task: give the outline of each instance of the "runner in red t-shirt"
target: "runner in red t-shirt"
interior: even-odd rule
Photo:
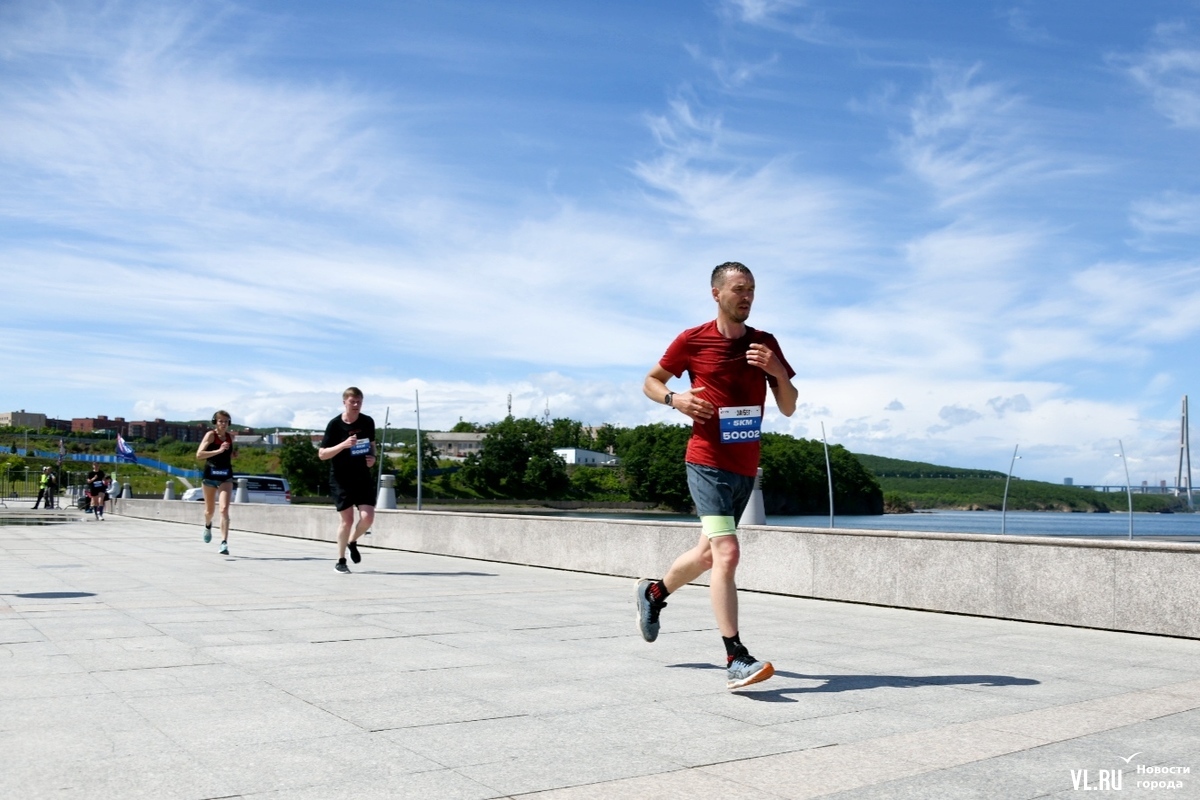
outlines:
[[[713,608],[727,653],[727,688],[736,689],[768,679],[775,673],[772,664],[754,659],[739,639],[735,572],[740,556],[736,525],[750,497],[758,467],[763,410],[768,385],[781,412],[788,417],[795,411],[798,392],[791,382],[794,373],[773,336],[745,325],[754,299],[755,285],[751,272],[741,263],[729,262],[714,268],[710,285],[718,310],[716,320],[680,333],[645,379],[643,389],[648,398],[674,407],[693,420],[693,432],[685,456],[689,487],[703,529],[697,546],[678,557],[662,580],[640,580],[635,594],[641,633],[648,642],[657,639],[660,613],[667,596],[711,569],[710,589]],[[665,385],[670,378],[677,378],[688,371],[691,387],[676,394]]]

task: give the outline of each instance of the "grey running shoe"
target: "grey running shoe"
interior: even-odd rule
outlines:
[[[225,555],[229,555],[229,551],[228,548],[227,543],[223,541],[220,545],[219,554]]]
[[[635,600],[640,631],[646,642],[654,642],[658,635],[660,626],[659,621],[659,614],[662,608],[666,608],[667,602],[655,602],[648,595],[648,590],[653,581],[648,579],[643,579],[636,585]]]
[[[211,528],[211,524],[205,526],[205,531],[203,537],[203,541],[210,544],[212,536]]]
[[[748,653],[744,653],[735,657],[728,667],[727,672],[727,689],[734,690],[769,679],[774,673],[774,669],[771,663],[756,660]]]
[[[361,556],[356,542],[350,541],[348,544],[348,548],[350,556],[352,562],[357,564],[361,562]]]
[[[350,574],[350,570],[344,560],[340,560],[342,561],[338,561],[335,567],[336,571],[343,574]]]

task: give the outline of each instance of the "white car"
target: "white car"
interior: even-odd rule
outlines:
[[[271,475],[244,475],[235,473],[233,477],[236,492],[236,481],[241,478],[247,478],[247,485],[248,501],[252,503],[283,504],[290,504],[290,486],[287,480],[281,476]],[[203,490],[200,486],[186,490],[180,499],[187,501],[203,501]]]

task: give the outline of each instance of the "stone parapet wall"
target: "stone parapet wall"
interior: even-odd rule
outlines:
[[[739,588],[804,597],[1200,639],[1200,544],[904,532],[752,526],[741,530],[743,557],[738,573]],[[660,576],[679,553],[697,542],[699,524],[434,511],[378,510],[369,546],[627,577]],[[232,508],[232,529],[334,542],[338,518],[331,507],[239,504]],[[117,514],[201,526],[202,506],[198,503],[136,499],[119,501]]]

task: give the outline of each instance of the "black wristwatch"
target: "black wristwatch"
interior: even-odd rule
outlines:
[[[664,404],[668,406],[673,407],[673,402],[674,392],[668,392],[665,396],[664,400]]]

